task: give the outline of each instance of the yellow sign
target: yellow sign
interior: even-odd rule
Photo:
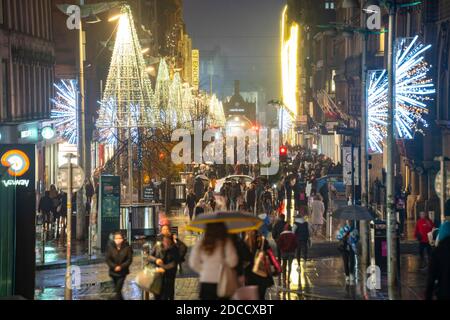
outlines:
[[[196,50],[192,50],[192,84],[194,88],[194,90],[198,91],[199,90],[200,76],[200,55],[199,50],[195,49]]]

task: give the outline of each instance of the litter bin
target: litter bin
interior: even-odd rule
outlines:
[[[172,187],[171,190],[172,194],[171,195],[171,199],[173,199],[173,204],[178,205],[179,205],[185,202],[186,200],[186,184],[184,183],[180,183],[176,182],[178,183],[172,183]]]
[[[387,226],[386,221],[382,220],[377,220],[373,222],[372,221],[370,226],[372,230],[374,229],[374,247],[375,264],[379,267],[382,272],[387,272]],[[396,234],[395,241],[397,248],[397,270],[400,270],[400,247],[399,226],[396,222]]]

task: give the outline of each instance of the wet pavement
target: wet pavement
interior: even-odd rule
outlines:
[[[418,300],[422,299],[426,275],[426,271],[419,270],[419,261],[414,241],[405,241],[402,245],[402,252],[409,253],[401,255],[401,273],[402,285],[399,292],[389,295],[386,284],[387,278],[385,274],[381,275],[381,290],[371,291],[365,290],[366,274],[360,270],[359,281],[354,285],[350,286],[345,283],[342,261],[338,253],[336,242],[327,242],[323,236],[314,237],[312,247],[310,251],[310,260],[301,263],[300,269],[294,259],[289,285],[282,286],[279,278],[275,279],[276,285],[268,290],[266,298],[272,300],[338,300],[395,299]],[[91,261],[87,260],[87,255],[82,253],[86,245],[78,242],[74,247],[75,258],[73,264],[80,265],[81,277],[81,286],[73,290],[73,298],[77,300],[102,300],[111,298],[113,288],[108,274],[108,270],[101,257]],[[62,300],[64,296],[64,282],[65,268],[56,266],[52,268],[41,268],[37,271],[36,286],[36,300]],[[183,268],[183,273],[178,275],[176,282],[176,300],[194,300],[198,298],[198,280],[196,274],[185,264]],[[124,297],[128,300],[142,300],[141,290],[136,286],[134,279],[137,273],[141,270],[142,262],[137,251],[124,287]],[[179,211],[169,216],[171,223],[179,228],[179,236],[189,247],[195,243],[197,236],[184,228],[189,221]],[[46,262],[53,258],[55,262],[64,262],[65,252],[64,244],[62,240],[46,247]],[[414,222],[409,222],[407,227],[409,240],[413,236]]]

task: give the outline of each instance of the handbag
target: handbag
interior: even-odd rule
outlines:
[[[257,252],[255,256],[253,270],[251,271],[257,275],[265,278],[269,276],[270,272],[270,267],[268,261],[267,255],[264,251],[264,238],[263,236],[262,241],[261,247]]]
[[[272,273],[272,275],[278,275],[282,273],[282,269],[271,248],[267,250],[267,253],[271,263],[274,269],[274,270]]]
[[[232,297],[238,288],[238,284],[236,271],[232,268],[227,265],[225,258],[225,243],[223,247],[222,262],[219,269],[219,281],[217,287],[217,296],[220,298],[227,298]]]
[[[146,292],[150,292],[155,295],[159,295],[162,289],[163,275],[160,271],[159,273],[156,268],[152,267],[146,267],[136,275],[135,281],[139,288]]]

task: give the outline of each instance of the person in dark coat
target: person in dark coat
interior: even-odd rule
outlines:
[[[438,300],[450,300],[450,222],[446,220],[439,229],[438,240],[437,246],[432,253],[429,268],[425,298],[428,300],[432,300],[434,294]]]
[[[194,215],[194,211],[196,204],[196,197],[192,189],[190,189],[188,195],[187,194],[186,204],[188,208],[190,220],[192,221],[193,215]]]
[[[203,182],[200,178],[196,178],[194,184],[194,191],[197,203],[202,197],[203,199],[205,192],[205,186]]]
[[[292,231],[291,225],[286,224],[282,233],[281,233],[277,243],[281,253],[282,267],[283,272],[282,276],[283,280],[283,286],[290,283],[290,278],[293,260],[294,260],[297,249],[297,240],[295,235]]]
[[[107,249],[105,257],[106,257],[106,262],[109,268],[109,274],[113,281],[114,285],[115,299],[119,300],[123,300],[122,290],[126,277],[129,273],[129,268],[132,262],[133,258],[133,252],[131,247],[125,240],[121,232],[115,232],[114,235],[114,241],[110,243]]]
[[[175,296],[175,283],[178,265],[180,261],[180,257],[178,248],[175,244],[172,236],[164,233],[161,240],[156,243],[155,246],[151,249],[148,261],[164,271],[163,272],[161,291],[159,295],[155,295],[155,300],[174,300]]]
[[[274,284],[273,276],[269,274],[265,277],[258,275],[253,272],[254,262],[256,256],[261,248],[265,251],[269,250],[270,246],[267,240],[255,231],[251,231],[246,233],[245,240],[244,240],[251,255],[251,259],[250,263],[245,268],[245,286],[258,286],[259,300],[265,300],[266,290]]]
[[[233,181],[233,182],[231,186],[230,203],[231,202],[230,206],[230,210],[238,210],[238,199],[240,195],[241,197],[241,188],[240,184],[236,181]]]
[[[285,215],[283,214],[279,214],[278,218],[274,225],[272,229],[272,237],[275,242],[276,244],[281,234],[284,230],[285,224],[286,226]],[[277,256],[279,260],[280,262],[281,260],[281,253],[279,248],[277,244],[276,246],[277,250]]]
[[[296,258],[298,262],[298,265],[300,265],[300,259],[303,252],[303,256],[305,263],[307,260],[308,243],[310,238],[309,230],[309,226],[308,222],[305,221],[303,217],[300,216],[295,219],[293,230],[297,240],[297,247]]]
[[[246,193],[246,204],[249,212],[254,213],[255,211],[256,192],[256,187],[254,183],[252,183]]]
[[[50,192],[46,190],[44,196],[40,199],[39,204],[38,211],[42,214],[43,222],[44,223],[49,224],[53,222],[51,218],[51,214],[53,210],[53,203],[51,198],[50,197]]]

